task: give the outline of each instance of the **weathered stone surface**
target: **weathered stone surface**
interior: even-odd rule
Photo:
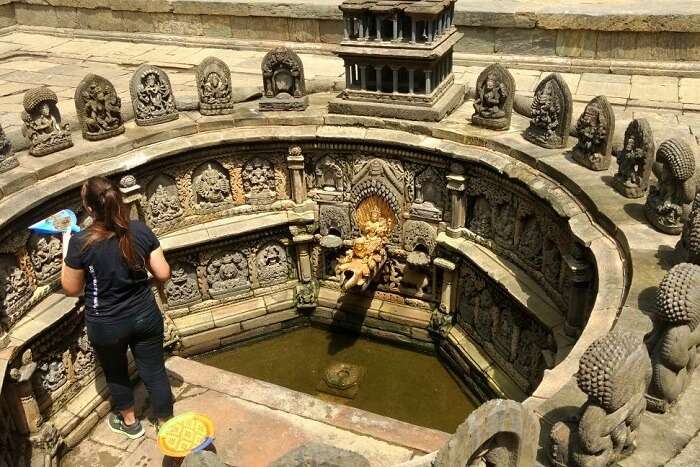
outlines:
[[[360,454],[335,447],[319,443],[312,442],[303,445],[289,452],[273,462],[269,464],[269,467],[320,467],[324,466],[345,467],[369,467],[369,461]]]

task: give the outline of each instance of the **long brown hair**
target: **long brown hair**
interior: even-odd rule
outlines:
[[[129,228],[129,218],[127,208],[123,202],[121,193],[110,180],[104,177],[92,177],[83,184],[81,195],[85,207],[89,209],[93,222],[87,229],[82,249],[86,249],[96,242],[108,239],[117,236],[120,252],[129,269],[133,271],[143,270],[144,266],[135,253],[133,241]]]

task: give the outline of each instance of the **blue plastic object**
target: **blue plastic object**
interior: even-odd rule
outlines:
[[[51,216],[36,223],[30,226],[28,229],[42,234],[61,234],[70,228],[71,231],[75,233],[80,232],[80,228],[77,224],[77,216],[71,209],[64,209]]]

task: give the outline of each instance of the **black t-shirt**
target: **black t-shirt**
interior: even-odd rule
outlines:
[[[85,313],[87,321],[106,323],[114,322],[128,316],[142,312],[156,306],[155,299],[149,285],[145,267],[138,271],[130,271],[121,254],[116,236],[105,240],[96,242],[83,251],[83,244],[86,230],[72,236],[69,242],[67,253],[64,261],[70,268],[85,270]],[[131,221],[129,227],[136,255],[144,264],[150,253],[159,247],[160,243],[149,227],[139,221]]]

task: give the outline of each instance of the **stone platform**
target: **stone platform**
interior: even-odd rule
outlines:
[[[386,466],[395,465],[440,448],[449,436],[445,433],[416,426],[356,409],[331,403],[268,383],[227,372],[192,361],[176,357],[168,359],[167,366],[176,398],[175,413],[195,411],[206,414],[213,420],[216,431],[214,446],[222,460],[229,466],[265,466],[297,447],[310,442],[322,443],[358,453],[367,458],[372,466]],[[80,445],[69,453],[60,464],[64,467],[83,467],[88,465],[98,467],[120,467],[176,465],[171,458],[163,458],[156,445],[154,425],[144,420],[146,436],[137,440],[129,440],[110,431],[103,418]],[[142,417],[149,417],[143,385],[137,388],[139,411]]]

